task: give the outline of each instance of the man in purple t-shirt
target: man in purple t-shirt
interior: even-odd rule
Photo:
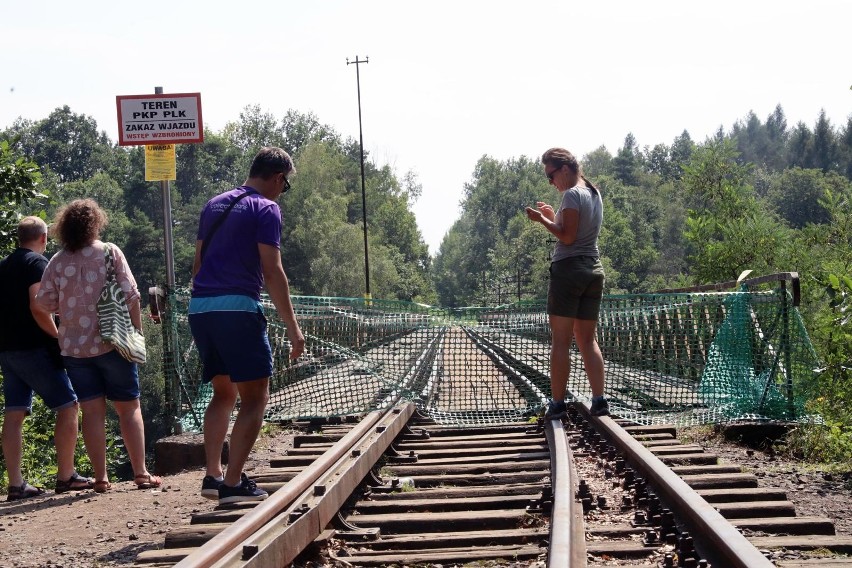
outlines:
[[[203,381],[212,382],[213,396],[204,417],[204,433],[207,470],[202,485],[202,496],[224,503],[264,500],[268,495],[243,473],[243,468],[261,428],[269,394],[269,381],[272,371],[272,358],[260,296],[261,289],[265,287],[279,315],[285,323],[291,359],[299,357],[304,349],[305,341],[295,316],[279,249],[282,224],[280,208],[274,200],[290,188],[288,177],[295,171],[292,160],[284,150],[276,147],[265,147],[255,156],[247,179],[242,186],[214,197],[205,206],[201,213],[193,271],[193,289],[189,309],[189,323],[203,366]],[[221,461],[222,448],[238,395],[241,403],[231,434],[228,468],[224,470]]]

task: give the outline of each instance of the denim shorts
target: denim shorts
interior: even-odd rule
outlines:
[[[77,399],[65,370],[56,366],[46,348],[0,352],[0,368],[3,374],[3,387],[6,410],[21,410],[31,413],[33,392],[37,393],[50,409],[57,411],[74,405]]]
[[[605,279],[604,270],[599,258],[590,256],[567,257],[550,265],[550,279],[548,292],[547,313],[551,315],[574,318],[584,320],[597,320],[600,308]]]
[[[139,398],[140,394],[137,364],[126,360],[115,349],[99,356],[83,358],[64,356],[63,358],[69,377],[80,402],[84,402],[104,396],[111,401],[130,401]]]
[[[210,382],[215,375],[229,375],[232,382],[242,382],[270,377],[273,369],[272,354],[267,333],[267,321],[261,310],[255,312],[241,311],[213,311],[189,314],[189,324],[203,367],[202,378],[204,382]]]

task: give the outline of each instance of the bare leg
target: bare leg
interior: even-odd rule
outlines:
[[[22,431],[23,423],[27,413],[23,410],[6,410],[5,415],[2,432],[2,447],[9,478],[9,485],[20,487],[23,483],[23,477],[21,469],[22,451]]]
[[[229,461],[225,477],[225,484],[235,486],[239,484],[242,471],[262,426],[264,415],[269,397],[268,387],[269,378],[235,383],[240,397],[240,409],[231,434],[230,444]]]
[[[596,326],[597,322],[594,320],[578,320],[574,320],[574,335],[579,350],[582,356],[591,391],[593,396],[602,396],[604,392],[604,362],[603,357],[596,339]]]
[[[550,374],[552,398],[556,401],[564,401],[570,369],[570,349],[573,337],[573,318],[550,315],[549,318],[552,336],[551,355],[551,369]]]
[[[145,443],[144,426],[139,399],[127,401],[113,401],[119,418],[120,428],[123,440],[129,455],[134,476],[148,475],[145,459]]]
[[[106,436],[105,432],[106,404],[105,396],[79,403],[82,410],[82,432],[86,450],[93,467],[95,481],[108,481],[106,465]]]
[[[58,479],[67,481],[75,472],[74,456],[76,447],[78,431],[78,417],[79,407],[76,403],[71,406],[62,409],[57,412],[54,434],[54,438],[57,455],[57,475]]]
[[[204,440],[206,459],[206,474],[217,478],[223,475],[223,467],[221,461],[221,457],[231,415],[234,409],[237,398],[237,388],[227,375],[218,375],[212,378],[213,396],[205,413],[204,422]]]

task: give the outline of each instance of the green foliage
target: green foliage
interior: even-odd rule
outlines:
[[[37,187],[42,178],[36,163],[16,154],[11,148],[9,141],[0,139],[0,255],[4,256],[15,247],[17,224],[21,217],[27,215],[35,215],[40,212],[35,210],[22,214],[20,210],[21,205],[29,201],[45,201],[49,196],[38,191]],[[46,213],[42,210],[40,215],[44,218]]]
[[[828,273],[819,281],[824,291],[824,299],[830,309],[814,319],[813,338],[819,344],[823,365],[817,372],[816,382],[812,389],[812,396],[809,410],[822,417],[823,423],[810,424],[796,432],[792,439],[794,447],[807,459],[827,462],[852,463],[852,363],[852,276]]]
[[[799,229],[809,224],[826,224],[829,220],[829,212],[821,202],[829,192],[842,193],[850,184],[849,180],[834,172],[825,173],[818,169],[803,169],[794,167],[771,177],[768,182],[767,199],[770,205],[793,227]]]
[[[778,270],[789,234],[787,230],[755,196],[752,188],[747,182],[750,169],[735,162],[738,155],[731,141],[723,140],[709,143],[695,152],[689,164],[684,167],[683,183],[696,208],[689,210],[684,234],[691,247],[690,259],[694,278],[700,283],[734,280],[743,270],[750,269],[759,274],[774,272]]]
[[[736,278],[742,269],[752,269],[755,275],[797,269],[803,276],[801,309],[826,369],[814,382],[815,400],[838,399],[838,406],[816,406],[828,426],[825,447],[844,437],[832,427],[850,423],[842,408],[852,408],[852,397],[842,385],[843,340],[837,318],[843,304],[830,304],[831,273],[839,278],[834,298],[844,295],[844,278],[852,267],[852,214],[850,208],[852,165],[852,117],[838,130],[821,114],[812,128],[802,122],[790,129],[780,105],[763,122],[753,113],[699,145],[684,131],[670,143],[641,148],[631,133],[613,156],[603,145],[583,157],[584,172],[602,191],[605,212],[600,244],[609,292],[639,292]],[[484,155],[474,166],[472,180],[463,187],[461,215],[445,237],[435,258],[430,257],[410,208],[423,191],[413,171],[400,176],[390,168],[371,163],[367,155],[365,172],[372,294],[375,298],[400,299],[456,307],[545,297],[552,239],[525,218],[523,209],[539,200],[556,205],[559,198],[543,175],[538,156],[499,161]],[[244,181],[253,152],[263,145],[280,145],[293,155],[297,169],[292,190],[279,200],[283,213],[282,256],[294,293],[360,297],[365,287],[359,142],[345,139],[313,115],[289,109],[281,119],[257,106],[249,106],[220,132],[206,131],[204,144],[178,145],[178,178],[171,186],[175,267],[178,284],[189,282],[200,209],[209,198]],[[144,297],[148,287],[165,281],[161,184],[144,181],[144,150],[114,146],[91,118],[61,106],[41,121],[19,120],[0,134],[0,250],[12,247],[14,226],[21,215],[36,214],[48,219],[60,204],[78,197],[94,197],[108,212],[110,223],[103,237],[124,250]],[[151,361],[141,369],[143,411],[149,444],[169,428],[164,415],[166,391],[160,367],[160,328],[146,324]],[[842,441],[824,454],[841,455]]]

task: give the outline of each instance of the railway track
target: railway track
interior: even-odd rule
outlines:
[[[622,565],[626,566],[829,567],[850,566],[851,538],[835,536],[831,519],[799,517],[781,490],[758,487],[755,476],[724,464],[692,444],[679,444],[671,427],[622,424],[611,418],[586,419],[583,405],[575,405],[566,422],[551,421],[546,424],[509,424],[475,429],[440,427],[416,414],[412,404],[372,414],[356,425],[326,426],[321,433],[297,435],[289,454],[270,461],[270,468],[257,478],[273,494],[265,503],[217,508],[194,516],[190,526],[167,534],[163,550],[140,553],[137,566],[303,566],[330,563],[342,566],[442,565],[543,566]],[[765,553],[776,550],[811,552],[811,556],[772,563]]]
[[[540,400],[541,361],[528,364],[471,329],[449,328],[424,344],[423,353],[411,360],[405,388],[423,394],[418,404],[427,414],[418,414],[413,403],[400,403],[398,392],[382,391],[383,409],[369,413],[357,423],[324,424],[294,437],[293,447],[254,477],[271,495],[265,502],[220,507],[194,515],[189,526],[168,533],[161,550],[142,552],[137,559],[138,567],[242,566],[263,567],[335,565],[346,566],[440,565],[541,566],[613,565],[678,567],[849,566],[852,539],[835,535],[831,519],[799,517],[782,491],[759,487],[756,477],[692,444],[681,444],[671,426],[643,426],[609,417],[590,418],[584,405],[576,402],[565,420],[523,422],[525,410]],[[485,411],[507,423],[475,427],[458,422],[499,392],[499,400],[515,400],[510,407]],[[779,550],[797,557],[773,563],[768,557],[781,557]],[[440,344],[443,337],[451,338],[451,350]]]

